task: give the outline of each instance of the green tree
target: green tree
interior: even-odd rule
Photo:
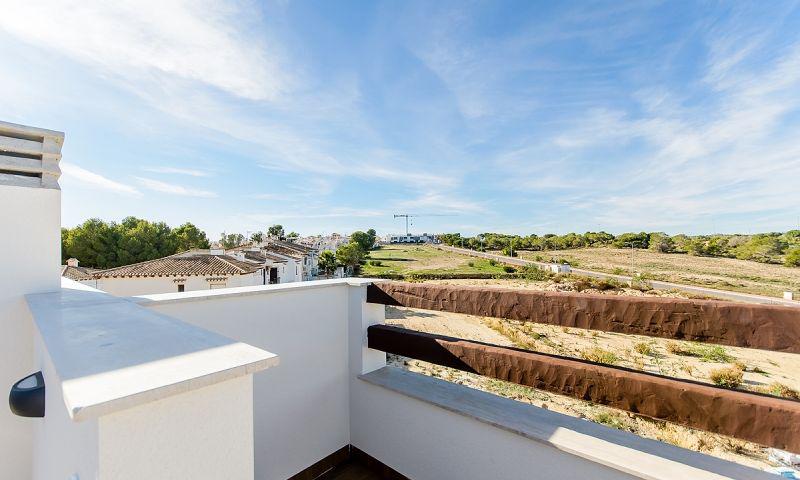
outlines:
[[[264,240],[264,233],[259,231],[252,233],[249,240],[253,243],[255,244],[259,244],[263,242]]]
[[[293,231],[286,235],[286,239],[290,241],[295,241],[299,238],[299,234],[298,233]]]
[[[237,233],[226,234],[225,232],[222,232],[221,237],[219,242],[223,248],[227,249],[234,248],[240,246],[244,243],[245,239],[244,235]]]
[[[117,235],[116,259],[118,264],[125,265],[163,257],[173,254],[176,250],[175,240],[170,228],[165,222],[152,222],[134,217],[126,217],[120,224],[116,225]]]
[[[361,231],[357,231],[352,233],[350,239],[351,243],[357,244],[365,253],[372,249],[374,245],[375,237],[368,234],[368,233]]]
[[[776,261],[778,256],[782,253],[786,246],[776,234],[759,234],[752,236],[748,242],[737,247],[734,252],[736,258],[747,260],[752,260],[767,263]]]
[[[82,224],[70,230],[66,238],[62,238],[63,245],[62,250],[69,257],[77,258],[84,266],[96,268],[108,268],[120,265],[117,259],[117,232],[114,224],[105,222],[97,218],[87,220]]]
[[[285,233],[283,226],[279,224],[276,224],[269,227],[267,233],[268,236],[275,239],[284,239]]]
[[[318,258],[318,268],[327,274],[331,274],[335,270],[337,265],[336,256],[332,250],[326,250],[321,252]]]
[[[194,224],[187,222],[171,231],[174,238],[176,250],[179,252],[189,250],[194,248],[203,249],[209,248],[210,246],[206,233],[199,229]]]
[[[788,250],[785,256],[784,261],[784,265],[789,266],[796,267],[800,267],[800,247],[795,247]]]
[[[675,251],[675,243],[672,238],[663,232],[654,232],[649,234],[649,239],[648,248],[653,251],[663,253],[670,253]]]
[[[341,265],[352,268],[354,272],[358,270],[362,261],[364,260],[365,254],[360,245],[354,242],[352,242],[341,246],[336,250],[335,259]]]
[[[624,233],[616,237],[611,245],[617,248],[633,248],[646,249],[649,245],[649,235],[643,231],[639,233]]]

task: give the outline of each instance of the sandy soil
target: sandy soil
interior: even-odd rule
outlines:
[[[646,274],[652,279],[749,293],[781,296],[783,291],[791,290],[796,291],[800,290],[800,268],[727,258],[701,257],[682,254],[667,254],[654,252],[647,250],[632,250],[609,248],[586,248],[580,249],[540,252],[521,252],[522,258],[533,259],[539,256],[546,260],[552,258],[565,259],[579,268],[611,273],[632,274]]]
[[[670,353],[669,343],[686,351],[706,347],[688,342],[680,342],[630,335],[589,331],[467,315],[402,308],[387,307],[387,323],[421,331],[472,339],[500,345],[513,346],[544,352],[576,357],[598,348],[613,354],[615,365],[710,383],[708,376],[711,370],[729,366],[733,361],[745,366],[743,389],[754,389],[778,382],[800,391],[800,355],[727,347],[723,348],[724,359]],[[768,466],[766,450],[754,444],[658,421],[650,420],[617,410],[562,396],[401,357],[390,356],[390,362],[411,370],[487,391],[556,411],[592,420],[644,436],[760,468]],[[546,282],[470,281],[445,281],[450,283],[527,288],[548,288]]]

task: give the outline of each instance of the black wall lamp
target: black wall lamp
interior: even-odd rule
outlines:
[[[24,417],[44,417],[45,413],[45,385],[42,373],[39,371],[24,378],[15,383],[12,388],[9,397],[9,405],[12,412],[16,415]]]

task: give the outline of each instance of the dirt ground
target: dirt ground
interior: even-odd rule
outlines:
[[[521,257],[534,260],[538,256],[545,260],[556,259],[564,259],[576,267],[590,270],[627,275],[636,274],[644,274],[650,279],[749,293],[781,297],[784,291],[800,291],[800,268],[727,258],[693,256],[685,254],[672,254],[660,253],[647,250],[637,250],[609,248],[584,248],[541,252],[520,252]]]
[[[731,367],[742,371],[743,381],[739,388],[747,390],[765,390],[778,383],[796,391],[800,391],[800,355],[730,347],[716,347],[687,342],[613,333],[600,332],[443,312],[387,307],[387,323],[421,331],[477,340],[490,343],[580,358],[599,355],[603,362],[644,371],[710,383],[709,376],[713,370]],[[754,444],[641,417],[621,411],[562,396],[401,357],[390,356],[391,362],[409,369],[560,412],[588,419],[616,428],[759,468],[770,466],[765,449]],[[434,283],[540,289],[555,288],[546,282],[487,280],[451,280]],[[622,292],[595,292],[599,294],[626,294]],[[635,290],[631,294],[644,294]]]

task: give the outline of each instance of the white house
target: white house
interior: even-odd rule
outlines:
[[[244,261],[228,255],[215,254],[200,250],[181,253],[162,258],[94,272],[87,277],[77,281],[117,296],[125,296],[203,290],[231,287],[262,285],[267,283],[263,266],[251,261]]]
[[[420,235],[409,234],[389,235],[388,238],[388,243],[435,243],[435,236],[431,234],[424,233]]]
[[[313,280],[318,274],[318,250],[307,246],[292,242],[270,239],[261,246],[262,251],[263,251],[288,257],[297,260],[300,264],[296,270],[296,274],[300,281],[304,281]]]
[[[559,273],[571,273],[571,268],[569,264],[563,264],[553,263],[549,264],[545,267],[547,271],[558,274]]]

